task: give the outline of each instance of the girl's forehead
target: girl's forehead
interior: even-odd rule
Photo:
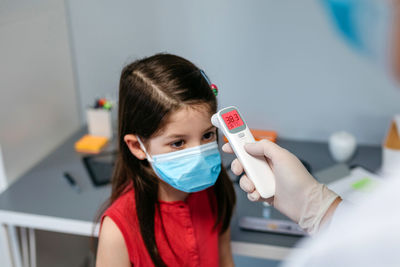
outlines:
[[[198,105],[185,106],[171,112],[171,113],[168,117],[168,123],[178,122],[186,118],[191,117],[209,117],[212,115],[209,109],[209,107],[203,104],[203,105],[198,104]]]
[[[180,134],[184,134],[191,131],[201,130],[204,128],[208,128],[212,125],[211,120],[212,113],[208,107],[204,105],[199,105],[195,106],[191,106],[183,107],[175,111],[171,112],[166,121],[159,135],[170,135],[171,133]]]

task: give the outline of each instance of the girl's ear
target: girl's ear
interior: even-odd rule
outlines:
[[[146,159],[146,155],[145,153],[140,146],[140,144],[136,135],[130,134],[128,134],[124,136],[124,140],[129,149],[134,156],[140,160],[142,160]]]

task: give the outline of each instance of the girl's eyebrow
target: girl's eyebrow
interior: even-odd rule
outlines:
[[[180,138],[184,138],[188,136],[184,134],[177,134],[173,133],[171,134],[166,136],[165,138],[168,139]],[[211,126],[202,132],[206,132],[216,127],[212,125],[213,126]]]
[[[212,125],[213,126],[211,126],[202,132],[206,132],[214,128],[216,128],[216,127]]]
[[[183,138],[187,136],[183,134],[171,134],[165,137],[165,138],[169,139],[178,138]]]

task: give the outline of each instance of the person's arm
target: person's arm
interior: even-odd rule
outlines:
[[[219,256],[220,266],[227,267],[235,266],[234,265],[231,248],[230,228],[223,233],[223,234],[219,236]]]
[[[338,196],[328,209],[323,217],[322,216],[320,227],[324,227],[327,225],[329,225],[333,217],[338,206],[342,201],[342,198]]]
[[[317,233],[322,223],[326,222],[330,219],[340,201],[339,196],[324,185],[315,180],[298,158],[287,150],[272,142],[265,140],[259,142],[245,145],[245,150],[251,155],[259,157],[263,155],[268,162],[275,176],[275,193],[274,197],[263,200],[250,179],[244,174],[240,180],[240,186],[244,191],[248,193],[248,198],[252,201],[266,201],[271,204],[282,213],[294,221],[298,223],[301,228],[311,234]],[[244,168],[236,158],[232,163],[232,172],[237,175],[243,174]],[[229,154],[234,152],[228,143],[221,148]]]
[[[120,267],[130,267],[131,265],[128,253],[123,236],[116,224],[109,217],[105,217],[103,221],[102,226],[99,237],[99,242],[97,252],[96,267],[107,267],[111,266]]]

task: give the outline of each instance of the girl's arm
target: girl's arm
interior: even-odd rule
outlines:
[[[128,253],[123,236],[119,229],[116,225],[109,217],[105,217],[103,221],[99,237],[99,242],[97,252],[96,267],[106,267],[110,266],[121,267],[129,267],[131,266]]]
[[[229,267],[234,266],[234,265],[231,248],[230,228],[228,228],[219,238],[219,256],[220,266],[225,267]]]

